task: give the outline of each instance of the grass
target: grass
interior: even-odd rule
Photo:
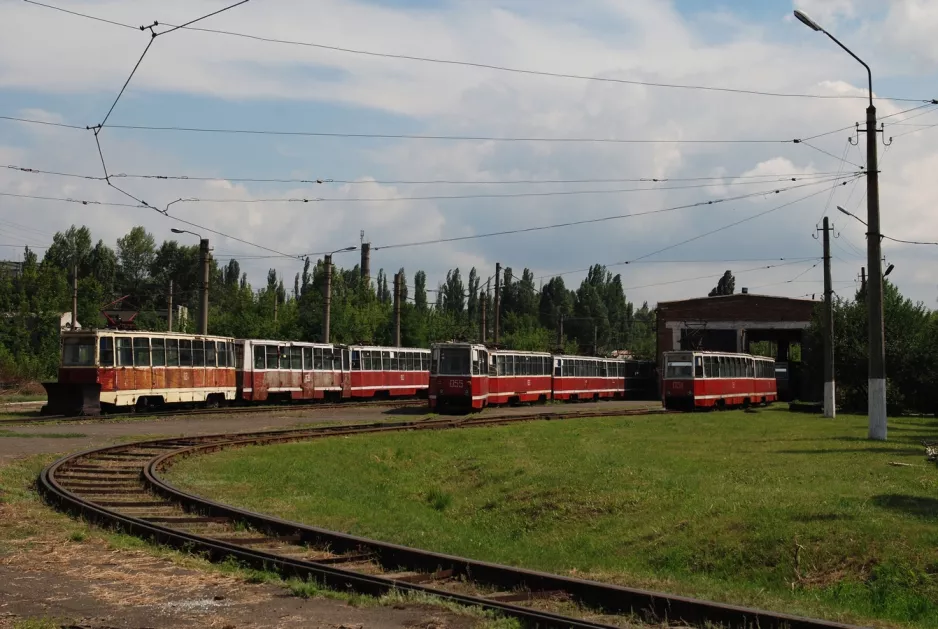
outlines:
[[[779,410],[762,411],[538,422],[467,430],[361,436],[242,449],[182,461],[168,473],[173,481],[207,496],[290,519],[433,550],[584,577],[849,622],[938,627],[938,470],[924,461],[923,438],[938,438],[938,422],[932,419],[891,419],[889,443],[866,441],[866,417],[842,416],[833,421]]]
[[[15,432],[10,430],[0,429],[0,438],[50,438],[54,439],[77,438],[82,438],[88,436],[82,433],[27,433]]]
[[[47,395],[43,393],[44,394],[18,394],[0,395],[0,405],[5,404],[10,404],[26,402],[45,402],[47,399]]]

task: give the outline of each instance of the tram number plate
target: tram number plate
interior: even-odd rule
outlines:
[[[459,380],[450,380],[448,385],[452,388],[462,388],[463,386],[463,381]]]
[[[672,383],[672,388],[676,390],[680,390],[683,389],[683,382],[678,381]]]

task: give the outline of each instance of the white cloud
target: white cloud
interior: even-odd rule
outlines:
[[[778,139],[773,144],[589,144],[404,141],[377,145],[280,138],[247,146],[227,137],[220,163],[237,158],[245,174],[265,171],[267,161],[287,162],[292,176],[309,177],[310,153],[330,171],[314,175],[387,180],[606,179],[720,177],[697,188],[620,194],[447,201],[394,201],[421,195],[638,187],[628,183],[533,186],[387,185],[375,183],[292,187],[250,183],[119,180],[120,186],[161,207],[180,196],[238,200],[299,197],[382,198],[373,203],[179,203],[169,214],[289,253],[323,251],[357,243],[361,228],[376,246],[482,233],[652,210],[764,189],[736,176],[838,171],[838,159],[783,141],[825,132],[862,119],[864,101],[783,99],[539,77],[362,56],[184,31],[157,38],[114,115],[132,114],[143,101],[183,102],[183,95],[210,100],[220,114],[247,100],[272,112],[284,100],[366,108],[401,116],[411,133],[497,136],[642,139]],[[575,23],[560,2],[549,2],[534,16],[479,2],[420,12],[342,0],[307,3],[282,0],[276,3],[248,4],[205,22],[205,26],[347,47],[624,79],[826,94],[863,95],[865,76],[852,59],[791,25],[768,24],[756,29],[735,28],[726,40],[711,42],[666,2],[585,1]],[[632,259],[817,190],[810,188],[771,197],[508,237],[375,252],[373,267],[427,269],[432,286],[452,265],[493,267],[496,260],[514,267],[531,266],[537,275]],[[7,2],[0,31],[0,106],[6,93],[85,98],[90,94],[107,106],[146,44],[147,35]],[[862,190],[851,185],[801,203],[657,256],[664,259],[817,256],[814,223],[827,206],[860,203]],[[898,139],[884,160],[882,195],[884,233],[938,233],[938,225],[927,210],[938,189],[932,178],[936,156],[925,131]],[[154,211],[13,201],[0,197],[2,212],[18,212],[16,222],[52,231],[85,221],[109,243],[141,221],[162,238],[173,223]],[[223,174],[226,169],[201,157],[197,169],[184,138],[105,131],[102,137],[111,172]],[[98,174],[100,166],[90,133],[37,126],[0,149],[2,158],[27,167]],[[68,7],[137,25],[156,19],[176,24],[218,4],[169,1],[129,3],[84,0]],[[101,183],[1,171],[0,190],[123,202],[128,200]],[[698,265],[651,264],[617,267],[630,287],[703,275]],[[844,0],[821,2],[797,3],[826,26],[861,19],[867,6]],[[237,120],[238,127],[357,131],[317,120],[273,115]],[[630,297],[654,301],[707,292],[710,279],[637,290]],[[784,267],[748,273],[737,282],[751,286],[789,279],[804,269]],[[862,154],[846,145],[846,131],[816,140],[825,151],[863,164]],[[100,111],[62,109],[29,113],[26,117],[83,124],[95,121],[75,118]],[[897,263],[896,280],[913,295],[926,300],[934,288],[919,275],[903,275]],[[291,277],[300,262],[259,259],[245,264],[256,284],[269,263]],[[927,5],[910,1],[893,5],[887,20],[920,21]],[[852,277],[864,263],[847,242],[834,276]],[[265,256],[263,251],[213,236],[216,251]],[[780,284],[771,289],[792,296],[809,292],[812,285]],[[932,252],[895,246],[895,254],[925,260]],[[183,122],[189,114],[180,106],[159,114]],[[713,273],[745,268],[747,264],[717,264]],[[898,104],[880,102],[882,116],[900,111]],[[845,230],[856,246],[863,247],[863,233]],[[223,139],[205,135],[195,151]],[[915,45],[922,31],[911,30],[906,45]],[[890,66],[877,71],[904,73],[906,68]],[[817,268],[802,279],[820,280]]]

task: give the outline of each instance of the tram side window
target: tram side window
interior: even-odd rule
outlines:
[[[179,339],[179,365],[185,367],[192,367],[192,341],[185,339]]]
[[[228,350],[228,344],[225,342],[216,342],[216,349],[217,363],[218,367],[227,367],[232,366],[230,363],[230,356]]]
[[[352,370],[358,371],[362,369],[362,352],[358,350],[352,351]]]
[[[343,350],[336,348],[332,348],[332,353],[333,357],[332,368],[335,371],[342,371],[343,367]]]
[[[313,367],[313,348],[309,347],[302,347],[303,365],[304,370],[311,370]]]
[[[151,340],[152,350],[152,366],[157,367],[163,367],[166,365],[165,344],[165,339],[161,338],[154,338]]]
[[[314,347],[312,351],[313,351],[313,369],[318,370],[323,370],[323,352],[322,348]]]
[[[405,352],[405,362],[406,360],[405,369],[408,371],[415,371],[415,358],[419,355],[414,352]]]
[[[204,342],[200,339],[192,340],[192,363],[193,367],[205,367],[205,361]]]
[[[695,378],[703,378],[704,374],[703,357],[698,355],[699,356],[695,356]]]
[[[114,341],[113,337],[101,337],[99,341],[99,357],[100,365],[106,367],[112,367],[114,364]]]
[[[265,346],[259,345],[253,345],[253,349],[254,367],[255,370],[266,370],[266,365],[265,354],[266,350]]]
[[[264,351],[266,359],[266,370],[275,370],[279,369],[279,354],[278,347],[274,345],[267,345],[260,348]]]
[[[119,338],[116,339],[118,366],[133,366],[133,353],[132,338]]]
[[[302,348],[295,346],[291,346],[289,352],[290,350],[290,368],[293,370],[302,370]]]
[[[205,341],[204,345],[205,355],[205,366],[213,368],[217,366],[217,361],[215,349],[215,343],[212,341]]]
[[[180,363],[179,352],[179,343],[178,339],[166,339],[166,364],[170,367],[178,367]]]

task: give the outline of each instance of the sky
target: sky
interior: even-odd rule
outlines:
[[[426,270],[432,288],[453,268],[477,268],[484,282],[498,263],[543,279],[562,272],[569,287],[577,287],[589,265],[600,262],[621,275],[628,299],[640,304],[704,296],[728,268],[751,293],[820,298],[823,291],[819,221],[832,220],[833,280],[838,296],[853,297],[866,256],[865,226],[835,209],[839,205],[866,219],[866,179],[855,176],[866,163],[866,138],[852,129],[865,119],[865,69],[821,33],[811,31],[792,17],[792,8],[802,9],[872,66],[877,113],[886,125],[879,147],[882,234],[900,240],[937,241],[938,106],[925,104],[938,96],[938,3],[922,0],[763,0],[583,0],[573,3],[557,0],[252,0],[193,25],[230,34],[181,29],[151,38],[150,31],[96,21],[18,0],[0,0],[0,116],[72,125],[76,128],[0,120],[0,259],[19,259],[22,245],[46,246],[54,232],[83,224],[109,245],[135,225],[143,225],[157,238],[195,244],[195,236],[170,234],[173,226],[207,236],[220,264],[235,256],[258,288],[273,267],[290,287],[304,256],[357,246],[363,237],[373,245],[372,271]],[[131,26],[158,24],[157,33],[233,4],[233,0],[49,0],[48,4]],[[936,308],[935,247],[885,241],[882,249],[893,280],[906,296]],[[277,135],[121,128],[131,126],[283,132]],[[146,53],[98,135],[84,128],[101,124],[145,48]],[[448,64],[365,54],[360,51],[476,64]],[[334,263],[349,267],[358,262],[357,253],[339,253]],[[63,175],[103,176],[102,155],[112,182]],[[481,238],[476,236],[553,225],[563,226]],[[123,204],[129,207],[64,202],[53,198]]]

